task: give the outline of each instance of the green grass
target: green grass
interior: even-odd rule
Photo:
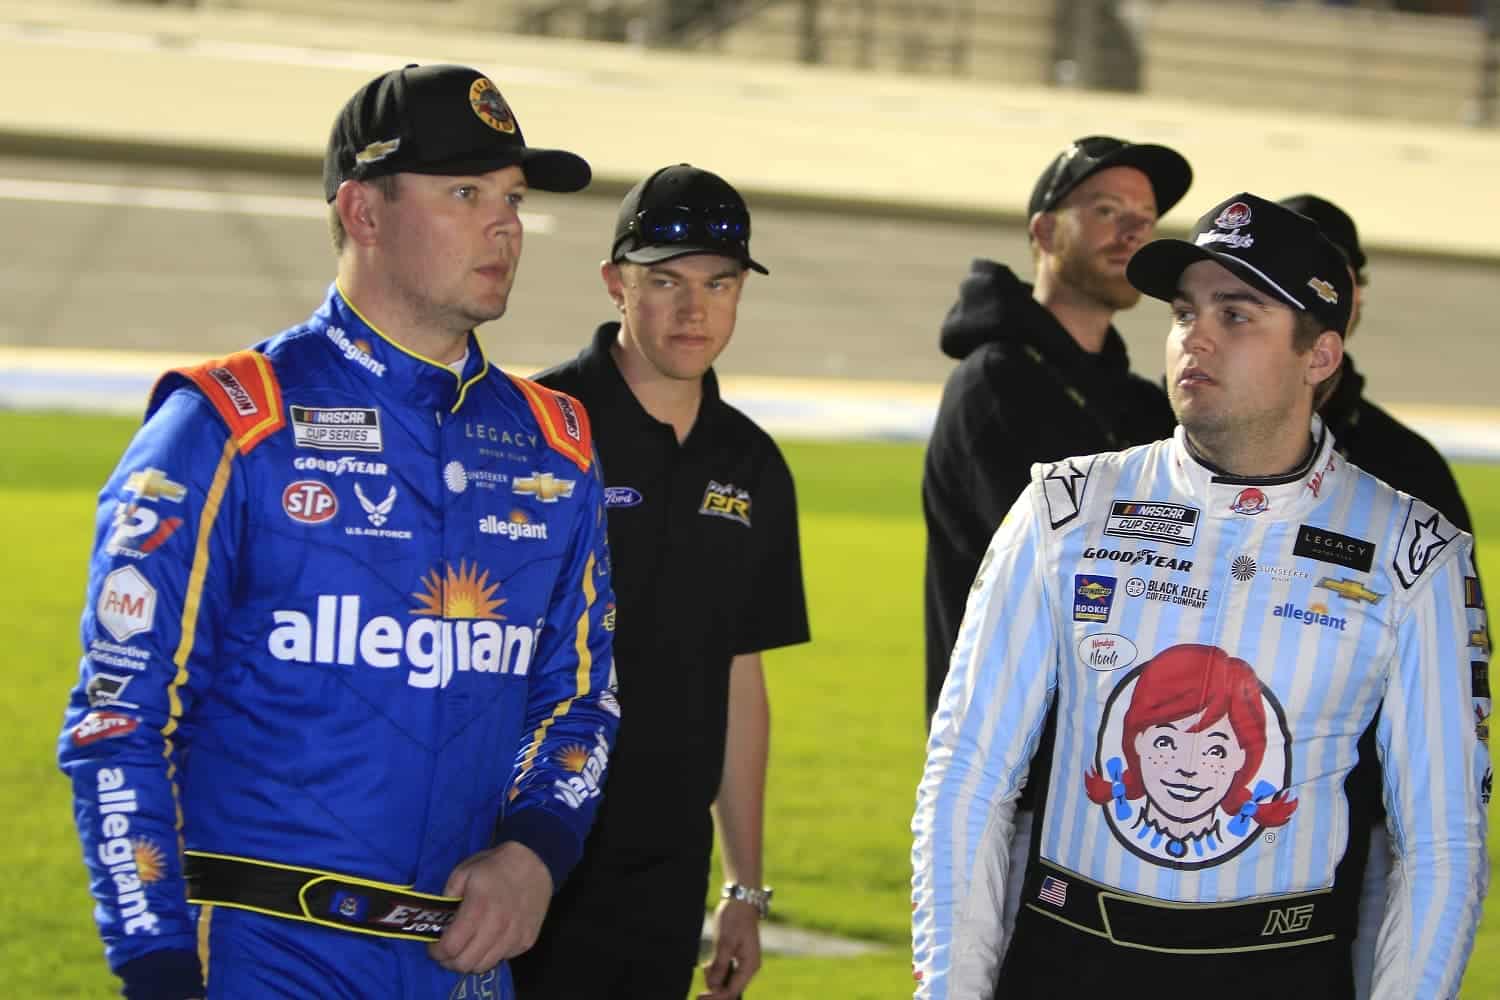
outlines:
[[[766,853],[766,878],[776,886],[778,919],[884,943],[886,951],[858,959],[770,958],[750,994],[781,999],[895,997],[908,992],[909,824],[923,743],[921,595],[923,533],[917,500],[922,448],[916,445],[790,443],[784,448],[797,479],[813,643],[767,656],[774,719]],[[11,831],[12,901],[0,919],[0,963],[8,997],[106,997],[116,992],[91,924],[85,876],[71,822],[68,788],[53,764],[55,738],[78,657],[77,624],[95,492],[134,428],[130,421],[86,416],[0,414],[0,490],[9,519],[7,594],[0,617],[10,639],[8,681],[0,695],[16,754],[0,762],[0,813]],[[1481,569],[1489,581],[1500,581],[1500,466],[1465,466],[1457,470],[1481,537]],[[1500,902],[1488,904],[1463,994],[1470,998],[1500,996]],[[1500,823],[1499,799],[1491,806],[1492,827]],[[1491,845],[1492,864],[1500,857],[1499,836]]]

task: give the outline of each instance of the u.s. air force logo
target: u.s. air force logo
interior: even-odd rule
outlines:
[[[1094,767],[1083,777],[1088,798],[1103,809],[1109,826],[1119,842],[1136,855],[1162,867],[1191,870],[1218,866],[1247,848],[1264,829],[1279,827],[1291,820],[1299,803],[1288,795],[1291,765],[1291,740],[1282,706],[1247,663],[1212,645],[1184,644],[1168,647],[1124,677],[1109,696],[1100,729]]]

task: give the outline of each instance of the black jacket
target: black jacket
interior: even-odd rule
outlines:
[[[1441,455],[1427,440],[1363,397],[1364,378],[1355,369],[1351,358],[1347,353],[1344,357],[1340,384],[1322,408],[1321,414],[1334,437],[1338,451],[1353,464],[1383,480],[1388,484],[1428,503],[1459,528],[1472,533],[1471,520],[1451,470]]]
[[[940,341],[943,352],[961,361],[947,381],[925,458],[922,495],[928,535],[925,591],[928,715],[934,712],[973,578],[997,524],[1028,484],[1031,464],[1132,446],[1169,436],[1176,424],[1165,395],[1158,385],[1130,373],[1124,342],[1112,327],[1100,354],[1085,352],[1047,309],[1032,299],[1032,288],[1002,264],[976,259],[943,325]]]

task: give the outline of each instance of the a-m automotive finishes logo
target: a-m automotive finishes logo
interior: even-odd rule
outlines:
[[[500,582],[491,582],[489,572],[462,561],[456,571],[450,564],[430,571],[420,582],[422,588],[412,595],[418,604],[407,613],[416,619],[409,622],[387,614],[364,619],[359,594],[317,595],[315,611],[275,610],[267,646],[272,656],[281,661],[334,666],[358,665],[380,669],[407,668],[406,684],[418,688],[446,688],[457,672],[527,675],[540,627],[505,623],[507,617],[498,611],[508,599],[498,596]]]
[[[1292,743],[1281,705],[1248,664],[1215,646],[1184,644],[1167,648],[1125,676],[1109,696],[1101,723],[1094,765],[1084,778],[1086,795],[1103,809],[1108,825],[1120,843],[1137,856],[1163,867],[1188,870],[1219,866],[1254,843],[1262,830],[1282,826],[1292,819],[1299,803],[1288,795]]]

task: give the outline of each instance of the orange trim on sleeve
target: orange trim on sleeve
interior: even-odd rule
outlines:
[[[192,380],[224,419],[241,454],[247,453],[264,439],[284,426],[285,422],[278,382],[269,361],[259,351],[243,350],[223,358],[176,370],[180,374]]]
[[[568,395],[515,375],[509,375],[528,402],[549,445],[572,461],[585,473],[589,470],[592,460],[591,430],[587,411],[579,401]]]

